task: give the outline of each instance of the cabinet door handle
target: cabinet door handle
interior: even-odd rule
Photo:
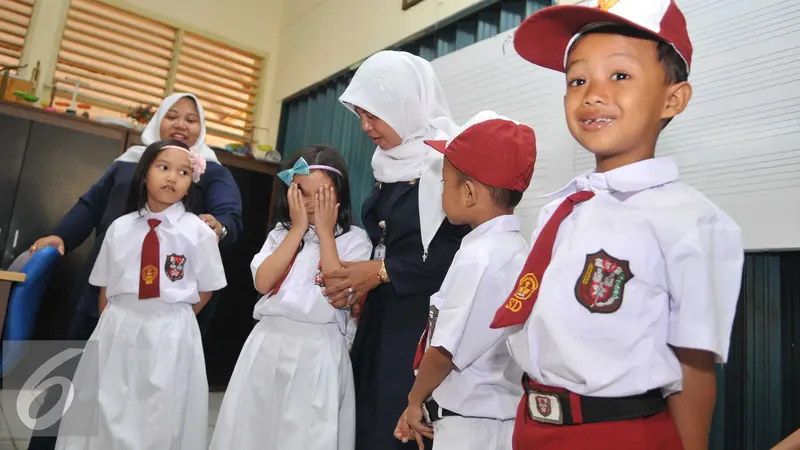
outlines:
[[[18,242],[19,230],[16,230],[14,235],[14,239],[12,244],[12,248],[16,248],[17,242]]]

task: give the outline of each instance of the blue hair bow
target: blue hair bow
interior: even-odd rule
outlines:
[[[289,169],[280,172],[276,175],[288,186],[290,186],[295,175],[310,175],[310,170],[308,165],[304,158],[300,157],[295,163],[293,167]]]

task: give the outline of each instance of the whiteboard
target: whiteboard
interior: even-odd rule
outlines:
[[[661,133],[656,155],[674,155],[681,169],[681,180],[697,188],[736,220],[742,229],[745,248],[750,251],[800,248],[800,0],[680,0],[679,4],[686,16],[694,48],[693,65],[690,79],[694,93],[689,106]],[[576,176],[595,166],[593,156],[578,145],[569,133],[564,117],[563,100],[566,84],[563,74],[536,67],[520,58],[514,50],[512,39],[514,29],[432,61],[441,82],[456,122],[463,123],[480,110],[489,109],[534,127],[536,133],[538,155],[532,184],[517,210],[527,236],[535,229],[539,210],[548,200],[537,196],[557,190]]]

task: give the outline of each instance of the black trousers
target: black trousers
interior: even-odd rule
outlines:
[[[74,341],[86,341],[90,338],[96,327],[99,319],[89,314],[75,310],[67,335],[67,340]],[[34,431],[29,444],[28,450],[54,450],[56,443],[60,421],[43,430]],[[208,303],[197,316],[198,323],[201,334],[205,334],[212,320],[218,301],[219,293],[214,293]],[[38,417],[50,410],[57,404],[61,393],[60,389],[49,389],[46,393]],[[63,366],[59,368],[58,374],[72,379],[80,358],[73,358]]]

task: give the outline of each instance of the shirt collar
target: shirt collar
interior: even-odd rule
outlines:
[[[304,236],[304,240],[314,241],[318,243],[319,239],[318,235],[316,231],[315,225],[309,225],[309,228]],[[341,236],[343,229],[337,224],[334,231],[334,236]]]
[[[186,211],[182,201],[179,201],[163,211],[156,213],[152,212],[147,204],[145,206],[140,212],[143,217],[161,220],[162,222],[166,221],[173,226],[177,225],[179,219]]]
[[[676,181],[679,177],[679,171],[676,161],[671,157],[660,157],[647,159],[623,166],[605,173],[598,173],[594,170],[589,171],[582,174],[571,181],[567,185],[556,191],[542,196],[542,197],[561,196],[580,191],[588,190],[595,191],[637,192]]]
[[[514,215],[502,215],[494,218],[478,226],[465,236],[462,240],[462,245],[466,245],[478,240],[481,237],[488,234],[507,232],[517,232],[521,231],[521,223],[518,217]]]

